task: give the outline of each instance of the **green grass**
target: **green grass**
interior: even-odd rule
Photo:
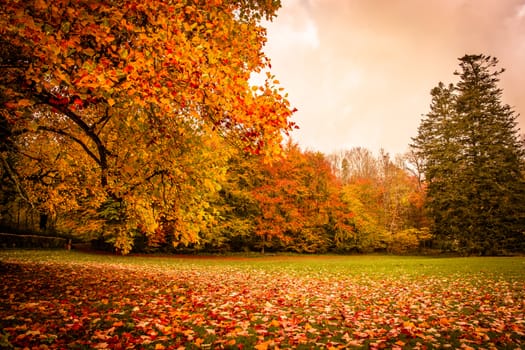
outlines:
[[[260,349],[287,348],[491,348],[513,349],[525,347],[525,257],[454,258],[430,257],[305,255],[187,256],[122,256],[65,251],[9,250],[0,252],[2,285],[0,294],[0,343],[24,348],[45,344],[51,348],[117,348],[121,345],[130,348],[256,348]]]
[[[525,257],[438,257],[416,256],[372,255],[269,255],[258,254],[223,256],[186,255],[160,256],[155,255],[123,256],[111,254],[101,254],[75,251],[55,250],[0,250],[0,260],[10,260],[40,262],[69,262],[73,263],[88,262],[133,265],[145,265],[165,267],[198,266],[229,266],[265,269],[269,271],[282,268],[292,271],[300,272],[306,269],[327,273],[326,269],[337,272],[358,273],[366,272],[377,273],[452,273],[463,272],[467,273],[488,272],[500,273],[518,277],[525,278]]]

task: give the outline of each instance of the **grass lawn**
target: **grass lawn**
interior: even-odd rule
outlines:
[[[367,348],[410,349],[453,348],[516,349],[525,348],[525,258],[448,258],[369,256],[171,257],[125,257],[90,254],[72,251],[10,251],[0,251],[0,348],[121,349],[198,349]]]

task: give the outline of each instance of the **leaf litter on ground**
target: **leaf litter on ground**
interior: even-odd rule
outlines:
[[[94,260],[54,259],[43,260],[14,258],[4,254],[0,256],[2,283],[0,287],[0,347],[28,349],[221,349],[342,348],[400,349],[454,348],[517,349],[525,347],[525,282],[519,274],[515,278],[491,272],[468,272],[432,273],[374,269],[341,269],[334,265],[294,268],[278,263],[266,266],[262,263],[241,264],[219,260],[202,264],[189,262],[174,264],[153,262],[141,264],[125,263],[131,260],[98,259]]]

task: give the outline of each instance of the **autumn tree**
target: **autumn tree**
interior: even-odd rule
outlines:
[[[380,214],[381,194],[377,189],[376,185],[371,179],[361,178],[344,185],[342,189],[342,200],[354,215],[350,223],[353,229],[349,233],[347,239],[340,243],[339,248],[344,251],[363,252],[371,252],[377,250],[386,250],[387,233],[380,220],[381,216]]]
[[[326,236],[314,228],[320,219],[318,215],[324,215],[318,203],[326,201],[326,189],[321,186],[319,177],[325,168],[314,168],[316,164],[312,164],[313,158],[301,151],[298,146],[290,141],[286,147],[282,158],[274,162],[261,165],[263,179],[252,190],[252,196],[257,201],[259,212],[255,219],[256,225],[256,233],[261,239],[261,248],[288,249],[303,252],[318,252],[320,247],[327,247]]]
[[[240,152],[234,149],[228,160],[225,178],[220,184],[218,195],[211,204],[214,210],[219,213],[217,222],[210,236],[202,248],[214,251],[235,251],[256,250],[260,244],[260,239],[256,232],[256,218],[260,213],[258,204],[252,193],[252,189],[264,181],[263,178],[261,157],[252,153]]]
[[[517,115],[510,106],[502,102],[502,89],[498,87],[499,77],[503,70],[497,68],[498,59],[483,55],[466,55],[460,58],[460,71],[455,73],[459,78],[459,83],[446,86],[442,82],[432,90],[431,110],[421,122],[417,136],[413,140],[412,149],[424,160],[423,165],[425,180],[428,185],[427,204],[433,223],[434,234],[443,241],[453,242],[462,252],[486,254],[512,250],[523,249],[523,236],[525,229],[524,205],[525,201],[524,162],[524,148],[519,139],[516,120]]]
[[[341,188],[340,183],[331,171],[329,163],[321,153],[301,150],[297,144],[290,141],[285,146],[280,157],[269,162],[260,157],[249,155],[236,155],[231,158],[227,179],[221,189],[221,200],[217,208],[220,214],[219,226],[222,232],[223,242],[234,250],[244,249],[268,251],[285,251],[317,253],[338,249],[351,237],[352,227],[349,223],[353,214],[341,199]]]
[[[356,179],[370,178],[369,179],[377,178],[378,174],[378,168],[377,160],[373,153],[368,149],[361,147],[355,147],[349,150],[345,150],[327,155],[327,158],[330,162],[334,174],[344,182],[342,183],[347,183]]]
[[[66,193],[71,197],[66,207],[80,210],[95,231],[114,232],[107,239],[124,252],[130,251],[135,231],[153,238],[158,232],[169,231],[175,243],[197,242],[202,228],[209,219],[206,196],[194,190],[200,188],[210,193],[217,190],[227,155],[220,151],[218,136],[244,150],[270,156],[279,152],[282,133],[294,127],[289,118],[292,113],[288,103],[275,86],[277,82],[269,72],[263,86],[250,86],[251,73],[267,70],[270,62],[262,52],[266,32],[260,24],[262,18],[271,19],[280,5],[278,1],[192,1],[175,3],[168,1],[55,1],[51,2],[35,1],[9,1],[0,8],[1,51],[12,53],[2,58],[0,83],[2,123],[9,125],[9,133],[3,135],[12,147],[2,151],[2,160],[17,159],[16,163],[10,161],[11,181],[33,187],[34,196],[41,202],[48,202],[51,187],[59,197]],[[36,178],[34,172],[53,177],[52,181],[27,181]],[[48,207],[50,214],[56,213],[57,207]],[[28,198],[31,206],[36,201]]]
[[[363,148],[355,148],[328,156],[333,170],[343,180],[342,197],[344,202],[354,215],[350,221],[354,229],[349,231],[351,237],[341,246],[344,250],[365,252],[377,250],[388,250],[394,252],[402,252],[418,248],[421,241],[427,238],[426,227],[421,209],[424,193],[417,177],[409,172],[405,160],[400,156],[393,158],[382,149],[378,156],[374,156],[371,151]]]

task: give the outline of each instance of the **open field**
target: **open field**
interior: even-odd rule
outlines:
[[[124,257],[61,251],[0,251],[0,348],[143,349],[181,349],[370,348],[457,348],[514,349],[525,348],[525,258],[443,258],[375,256],[283,256],[261,257]]]

